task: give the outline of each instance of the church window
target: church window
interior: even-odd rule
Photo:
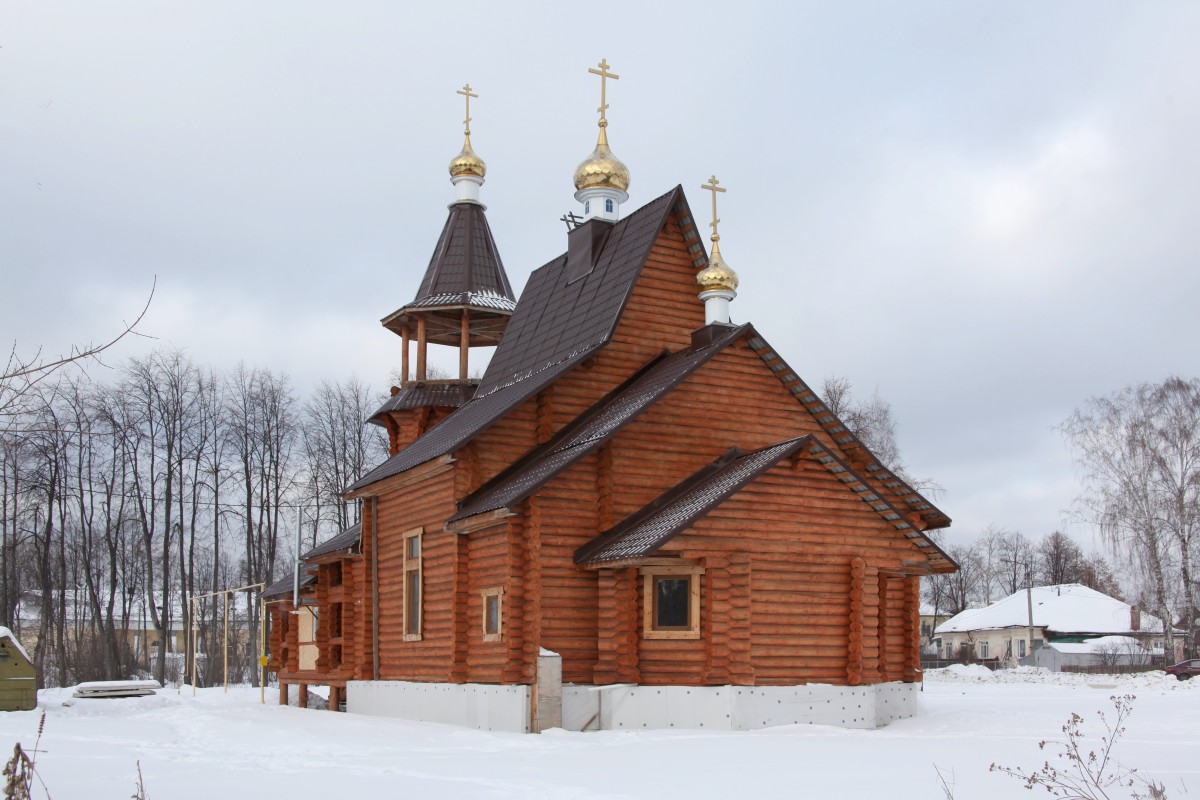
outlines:
[[[590,214],[590,200],[589,200],[585,202],[585,214]]]
[[[614,205],[612,199],[605,199],[605,211],[611,214],[614,210]]]
[[[491,642],[502,641],[502,603],[503,589],[498,587],[482,591],[482,636],[484,642]]]
[[[700,634],[700,588],[702,569],[694,566],[683,565],[679,566],[648,567],[643,570],[643,637],[649,639],[698,639]]]
[[[404,602],[403,607],[403,623],[404,637],[406,641],[420,640],[422,629],[422,529],[418,528],[405,534],[403,541]]]

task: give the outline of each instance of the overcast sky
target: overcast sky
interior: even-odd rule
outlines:
[[[223,368],[241,361],[287,372],[303,392],[320,380],[356,375],[382,390],[400,357],[399,341],[378,320],[413,298],[454,194],[445,168],[461,145],[462,84],[475,88],[473,143],[490,168],[481,195],[513,286],[566,248],[562,213],[575,209],[571,173],[594,146],[598,80],[585,71],[603,57],[621,77],[609,90],[610,144],[633,173],[627,213],[681,183],[699,216],[707,217],[708,196],[698,185],[714,172],[729,190],[721,199],[722,252],[742,278],[733,319],[753,322],[812,386],[835,374],[892,403],[908,467],[945,487],[938,504],[955,520],[951,539],[968,540],[990,523],[1038,537],[1061,527],[1090,548],[1094,532],[1063,514],[1079,490],[1068,452],[1055,428],[1083,401],[1133,383],[1199,375],[1200,3],[620,3],[172,2],[0,0],[0,338],[55,353],[114,331],[137,313],[157,276],[156,295],[141,330],[155,340],[122,343],[112,363],[159,345],[185,348],[197,362]]]

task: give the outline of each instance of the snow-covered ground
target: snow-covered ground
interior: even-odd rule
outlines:
[[[70,690],[42,690],[39,711],[0,713],[0,753],[6,759],[15,740],[32,748],[42,708],[47,717],[37,765],[54,798],[129,798],[140,759],[148,796],[154,800],[233,798],[588,798],[886,797],[890,800],[942,800],[935,765],[947,776],[960,800],[1030,797],[1015,779],[987,771],[992,762],[1031,768],[1045,760],[1037,741],[1056,737],[1071,712],[1083,714],[1091,742],[1101,735],[1097,711],[1111,711],[1110,695],[1134,694],[1138,699],[1116,754],[1121,761],[1166,784],[1170,798],[1200,793],[1200,680],[1178,682],[1160,672],[1128,677],[1063,675],[1026,668],[992,674],[979,666],[929,672],[921,701],[921,715],[874,731],[852,731],[820,726],[790,726],[740,734],[684,731],[506,734],[277,706],[272,691],[262,706],[256,689],[202,690],[194,700],[190,691],[163,690],[153,697],[117,700],[72,700]]]

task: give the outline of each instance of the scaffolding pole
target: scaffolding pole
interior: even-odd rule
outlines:
[[[224,691],[228,692],[228,647],[229,625],[229,598],[231,594],[256,589],[260,590],[259,603],[260,633],[256,643],[256,656],[261,669],[260,690],[260,703],[265,704],[265,679],[266,675],[265,658],[265,606],[260,592],[266,587],[264,582],[192,596],[191,601],[192,606],[191,613],[193,629],[192,672],[193,698],[196,694],[196,657],[197,649],[195,639],[199,635],[195,625],[197,601],[223,595],[225,612],[224,625]]]

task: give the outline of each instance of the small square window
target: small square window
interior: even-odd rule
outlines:
[[[700,581],[703,570],[698,567],[684,566],[644,568],[643,617],[643,637],[649,639],[698,639],[700,635]]]
[[[494,642],[502,640],[502,604],[503,588],[494,588],[482,591],[482,636],[484,642]]]

